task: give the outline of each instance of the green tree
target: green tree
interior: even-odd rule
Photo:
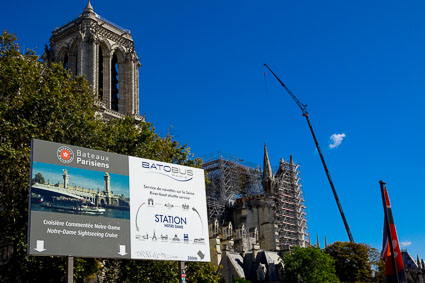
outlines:
[[[131,118],[104,122],[95,118],[95,110],[93,104],[94,97],[86,80],[81,77],[74,77],[59,65],[45,66],[32,51],[21,53],[15,36],[5,32],[0,36],[0,217],[1,224],[0,237],[1,254],[5,258],[0,261],[0,282],[64,282],[66,263],[66,257],[30,257],[26,255],[28,205],[31,140],[35,138],[134,156],[199,167],[200,159],[192,160],[189,148],[175,141],[171,135],[159,137],[150,123],[140,123]],[[91,259],[75,259],[74,278],[77,282],[92,277],[99,273],[103,274],[102,281],[107,282],[117,281],[122,282],[146,281],[153,282],[174,282],[177,278],[177,264],[173,262]],[[203,265],[193,263],[194,275],[197,269],[207,270]]]
[[[97,120],[93,119],[94,111],[92,107],[87,107],[93,104],[88,85],[83,78],[73,78],[60,67],[55,65],[49,68],[42,64],[32,52],[21,53],[17,44],[15,36],[4,32],[0,37],[0,193],[0,216],[1,220],[0,243],[2,250],[2,256],[6,255],[6,259],[0,263],[0,271],[3,281],[31,281],[44,277],[56,281],[63,276],[65,268],[65,259],[52,257],[36,258],[26,256],[27,215],[29,182],[30,148],[31,139],[36,137],[47,140],[80,144],[85,143],[89,146],[94,144],[93,138],[88,134],[96,129]]]
[[[291,251],[283,256],[284,270],[285,281],[292,282],[340,282],[335,274],[334,260],[331,257],[320,250],[320,248],[313,247],[301,248],[296,247]]]
[[[105,274],[104,278],[101,278],[100,282],[139,282],[178,283],[178,267],[176,262],[168,261],[125,260],[113,260],[109,259],[104,261],[105,266],[104,270]]]
[[[369,282],[373,281],[373,277],[372,266],[379,264],[379,260],[376,249],[373,248],[368,245],[348,242],[335,242],[325,248],[325,252],[331,256],[335,261],[335,265],[336,273],[340,280],[344,282]]]
[[[211,263],[202,263],[188,262],[185,269],[187,277],[186,278],[188,283],[208,283],[219,282],[220,279],[217,267],[216,267]]]
[[[37,173],[36,173],[33,179],[34,184],[35,183],[39,183],[43,184],[45,183],[45,179],[43,175],[39,172]]]

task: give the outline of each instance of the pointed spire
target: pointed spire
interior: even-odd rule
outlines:
[[[275,180],[272,171],[268,155],[266,144],[264,146],[264,156],[263,171],[262,182],[264,191],[266,198],[269,197],[273,197],[274,195],[274,186]]]
[[[327,248],[327,243],[326,234],[325,237],[325,248]]]
[[[273,178],[272,171],[268,155],[266,144],[264,144],[264,154],[263,171],[263,179],[266,178]]]
[[[418,253],[417,256],[417,264],[420,269],[421,267],[421,262],[420,261]]]
[[[317,248],[321,249],[320,248],[319,236],[317,233],[317,240],[316,244]]]
[[[86,13],[94,12],[94,10],[91,4],[90,0],[88,0],[88,2],[84,10],[85,14]]]

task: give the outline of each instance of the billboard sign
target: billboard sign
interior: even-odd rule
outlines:
[[[210,261],[204,173],[201,169],[67,145],[39,140],[33,140],[30,192],[28,242],[28,254],[33,255],[61,255],[68,256],[189,261]]]

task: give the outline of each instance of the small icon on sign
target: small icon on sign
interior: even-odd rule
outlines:
[[[67,164],[72,162],[74,158],[74,154],[71,148],[67,146],[62,146],[57,149],[57,159],[63,163]]]
[[[205,253],[204,255],[200,249],[197,254],[198,254],[201,259],[201,260],[205,257]]]
[[[168,235],[162,235],[161,233],[161,240],[166,241],[168,240]]]
[[[177,235],[176,233],[174,237],[174,238],[171,240],[175,242],[179,242],[180,240]]]
[[[198,239],[194,239],[194,243],[204,243],[205,239],[203,238],[196,238]]]
[[[126,251],[126,246],[124,245],[120,245],[120,251],[117,253],[120,254],[122,256],[126,255],[127,254]]]
[[[151,198],[148,199],[148,204],[149,206],[153,206],[154,204],[154,200]]]
[[[187,243],[189,242],[189,239],[188,234],[184,234],[184,242]]]
[[[44,250],[44,240],[37,240],[36,244],[36,248],[33,250],[39,251],[37,252],[42,252],[46,250],[45,248]]]

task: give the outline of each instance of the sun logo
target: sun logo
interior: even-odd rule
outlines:
[[[57,156],[59,160],[60,161],[67,164],[72,162],[74,158],[74,154],[71,148],[67,146],[62,146],[58,148],[57,152]]]

